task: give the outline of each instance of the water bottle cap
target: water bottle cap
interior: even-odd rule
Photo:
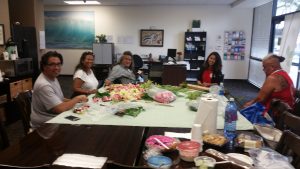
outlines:
[[[230,98],[229,101],[234,101],[234,98]]]

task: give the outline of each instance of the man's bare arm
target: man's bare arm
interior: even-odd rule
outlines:
[[[277,85],[280,83],[278,78],[275,76],[268,76],[259,92],[256,98],[246,103],[243,107],[247,107],[251,105],[256,102],[262,102],[266,101],[266,100],[275,90]]]

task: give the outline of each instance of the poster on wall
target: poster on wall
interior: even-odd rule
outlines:
[[[244,31],[225,31],[224,36],[224,53],[223,60],[244,60],[245,58],[245,44],[246,42],[245,35]]]
[[[94,12],[88,11],[44,11],[45,23],[45,30],[46,48],[69,49],[91,49],[95,38]]]

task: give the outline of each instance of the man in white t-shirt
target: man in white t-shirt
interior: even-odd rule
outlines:
[[[80,95],[71,99],[65,99],[62,92],[60,85],[56,77],[59,75],[63,61],[62,55],[54,51],[50,51],[42,56],[40,63],[41,73],[34,84],[32,98],[32,103],[31,124],[33,129],[40,127],[47,121],[54,117],[58,114],[68,110],[74,107],[76,103],[89,101],[85,95]]]

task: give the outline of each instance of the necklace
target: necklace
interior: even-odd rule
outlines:
[[[280,71],[282,71],[282,69],[279,69],[275,71],[270,74],[271,75]]]

